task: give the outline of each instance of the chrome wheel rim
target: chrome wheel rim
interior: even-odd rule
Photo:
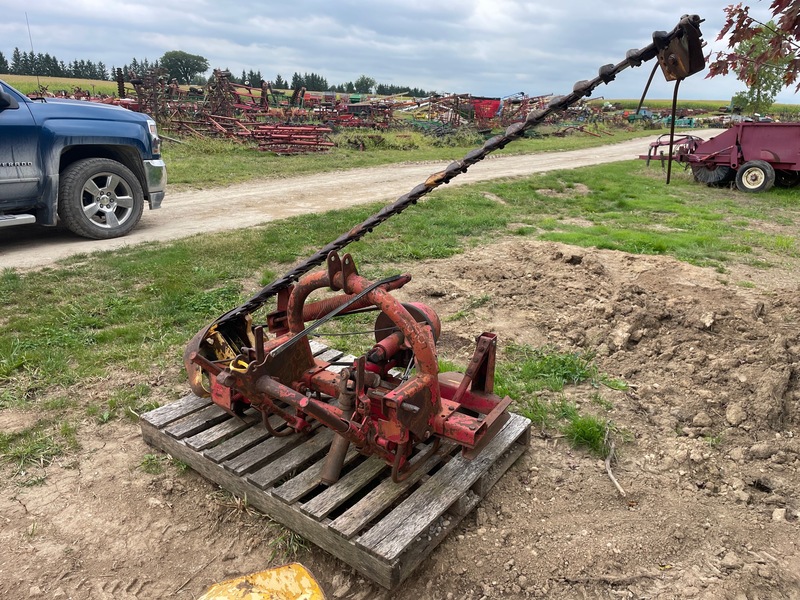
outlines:
[[[116,174],[107,172],[101,172],[88,179],[82,189],[82,205],[84,216],[96,226],[106,229],[115,229],[125,224],[134,215],[134,199],[131,187],[123,178]]]

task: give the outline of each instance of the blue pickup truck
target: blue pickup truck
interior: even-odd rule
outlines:
[[[61,223],[77,235],[94,239],[108,239],[128,234],[139,223],[146,200],[152,210],[161,206],[166,186],[166,169],[160,154],[160,144],[155,121],[146,115],[99,103],[58,99],[31,99],[0,80],[0,228],[33,223],[49,226]]]

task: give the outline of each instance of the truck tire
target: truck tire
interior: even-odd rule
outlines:
[[[736,177],[736,183],[737,187],[740,191],[752,193],[766,191],[772,188],[775,182],[776,175],[774,169],[769,163],[759,160],[754,160],[745,163],[739,167]]]
[[[60,176],[58,204],[58,216],[67,228],[77,235],[93,239],[109,239],[126,235],[136,226],[142,215],[144,204],[144,198],[142,188],[136,176],[124,165],[114,160],[103,158],[90,158],[77,161],[66,168]]]
[[[735,177],[735,172],[729,165],[714,165],[713,167],[702,164],[691,165],[692,173],[695,181],[711,186],[722,186],[731,182]]]

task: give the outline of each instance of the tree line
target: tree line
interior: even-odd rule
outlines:
[[[9,60],[0,51],[0,73],[103,80],[112,80],[116,78],[116,65],[109,70],[103,62],[94,62],[90,60],[74,60],[70,63],[66,63],[47,53],[24,52],[15,47]],[[418,87],[379,83],[373,78],[363,74],[353,81],[330,86],[325,76],[315,73],[303,73],[295,72],[288,82],[278,73],[271,82],[274,89],[297,89],[304,88],[309,91],[390,95],[404,92],[416,97],[427,97],[430,93]],[[155,61],[133,58],[121,67],[125,81],[130,81],[132,75],[141,77],[153,69],[162,69],[172,78],[183,84],[205,85],[208,81],[205,75],[209,68],[209,63],[204,57],[180,51],[169,51]],[[241,76],[230,75],[232,82],[258,87],[264,78],[261,70],[242,70]]]
[[[105,80],[109,79],[110,73],[103,62],[94,63],[90,60],[74,60],[70,63],[66,63],[47,53],[21,52],[16,46],[11,55],[10,62],[1,51],[0,54],[0,73],[6,73],[24,75],[34,75]]]

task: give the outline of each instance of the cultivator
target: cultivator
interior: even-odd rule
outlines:
[[[260,411],[264,425],[274,437],[310,430],[320,424],[336,432],[320,479],[327,484],[336,481],[350,444],[364,455],[377,455],[390,465],[393,480],[401,481],[413,471],[417,455],[433,454],[442,443],[458,444],[466,457],[475,457],[508,419],[509,398],[493,394],[496,336],[490,333],[479,334],[473,357],[464,374],[439,373],[436,350],[441,321],[429,307],[416,303],[402,303],[391,293],[410,281],[409,275],[398,275],[373,282],[360,276],[350,255],[339,256],[341,249],[467,170],[490,153],[523,136],[526,131],[589,96],[597,86],[611,82],[622,70],[656,58],[667,80],[680,81],[704,68],[699,16],[684,16],[671,32],[654,32],[652,45],[629,52],[621,63],[601,67],[596,78],[577,82],[570,94],[557,97],[466,155],[312,255],[243,304],[221,316],[191,339],[184,358],[192,389],[199,396],[210,396],[216,404],[236,415],[251,407]],[[308,337],[321,325],[338,316],[372,309],[378,313],[374,327],[375,343],[369,351],[338,366],[313,357]],[[277,296],[276,309],[268,315],[266,325],[253,325],[253,313]],[[326,287],[340,294],[310,303],[309,295]]]

